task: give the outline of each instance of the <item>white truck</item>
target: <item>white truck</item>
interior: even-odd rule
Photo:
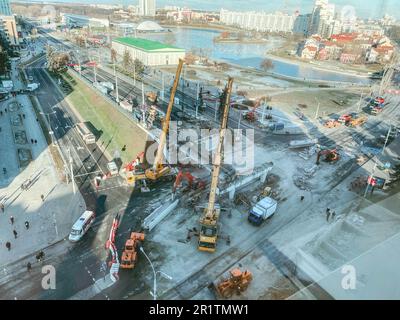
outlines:
[[[276,211],[277,207],[277,201],[269,197],[266,197],[261,200],[254,206],[251,209],[248,216],[248,221],[253,224],[257,226],[261,225],[262,222],[267,219],[273,216],[273,215]]]
[[[124,109],[130,112],[133,112],[133,108],[132,103],[131,105],[128,101],[124,100],[121,100],[123,101],[120,101],[119,105]]]
[[[93,86],[101,92],[106,95],[108,95],[108,94],[110,90],[107,88],[103,86],[99,83],[98,82],[94,82],[93,85]]]
[[[29,85],[28,83],[26,90],[30,92],[34,91],[39,88],[40,84],[38,83],[30,83]]]
[[[114,89],[114,84],[110,82],[99,82],[100,85],[110,90],[111,91],[115,90]]]
[[[113,161],[107,163],[107,168],[111,176],[114,176],[119,174],[118,168],[115,162]]]

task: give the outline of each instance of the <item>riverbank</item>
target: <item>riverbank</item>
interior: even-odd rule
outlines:
[[[368,72],[352,71],[340,69],[332,69],[332,66],[325,66],[311,62],[307,62],[296,58],[286,58],[276,55],[272,53],[267,53],[266,58],[270,59],[273,61],[277,61],[294,65],[306,67],[315,69],[316,70],[320,70],[325,72],[329,72],[348,76],[352,76],[362,78],[368,78],[372,75],[372,71]]]

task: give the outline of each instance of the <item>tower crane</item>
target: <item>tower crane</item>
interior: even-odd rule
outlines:
[[[233,78],[229,78],[226,90],[225,102],[219,137],[219,141],[215,155],[213,167],[208,206],[204,210],[202,217],[200,219],[200,232],[198,246],[199,251],[215,252],[218,234],[218,222],[221,208],[216,202],[219,174],[223,156],[222,155],[222,150],[227,126],[230,103],[230,98],[232,90]]]

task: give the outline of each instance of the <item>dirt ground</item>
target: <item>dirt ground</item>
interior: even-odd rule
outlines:
[[[324,117],[332,114],[336,114],[349,107],[359,102],[360,96],[354,92],[340,90],[334,91],[320,90],[310,92],[308,91],[292,92],[288,94],[283,93],[272,97],[270,104],[271,105],[280,109],[285,112],[290,113],[297,111],[301,112],[308,117],[315,117],[318,105],[318,101],[320,101],[320,106],[318,116]]]

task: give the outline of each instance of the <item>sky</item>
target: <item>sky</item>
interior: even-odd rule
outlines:
[[[240,11],[274,11],[278,10],[282,11],[285,7],[284,3],[287,2],[287,11],[290,13],[298,10],[302,13],[310,13],[314,4],[315,0],[226,0],[156,0],[157,7],[164,7],[165,5],[186,6],[193,9],[214,10],[218,10],[221,8]],[[385,12],[400,19],[399,0],[331,0],[328,2],[335,4],[339,10],[346,5],[351,5],[355,7],[358,16],[365,18],[381,18]],[[63,2],[92,4],[90,3],[106,4],[110,3],[114,4],[133,5],[138,5],[138,0],[51,0],[47,0],[50,2]]]

